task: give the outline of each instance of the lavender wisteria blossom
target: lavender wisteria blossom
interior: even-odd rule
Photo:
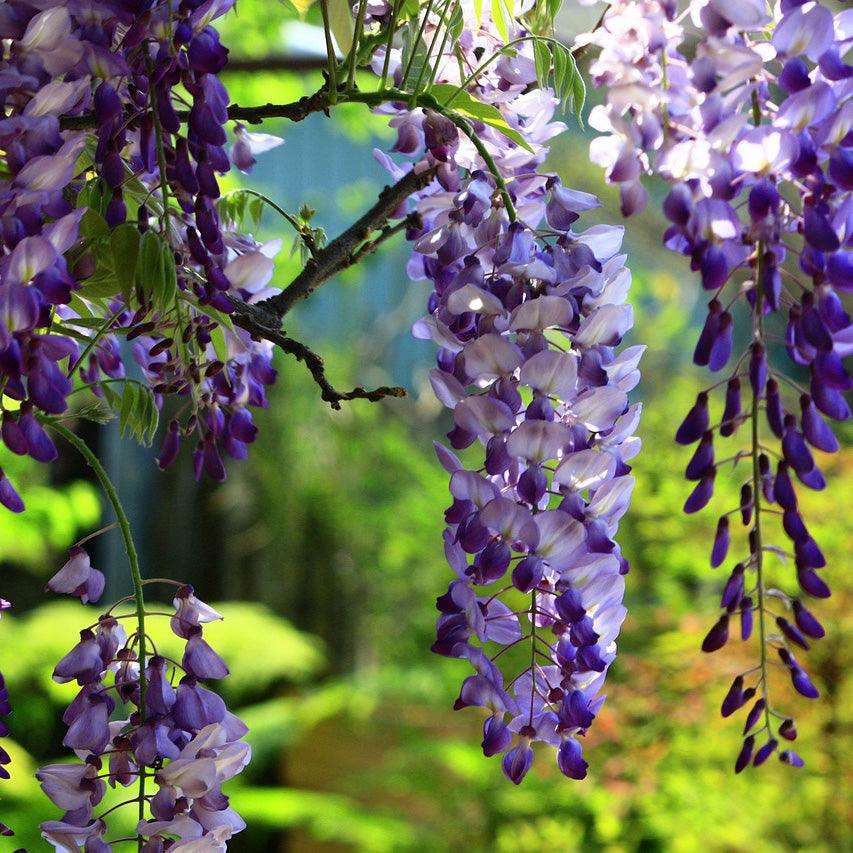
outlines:
[[[759,666],[736,676],[721,706],[724,717],[751,703],[736,771],[761,764],[775,751],[782,762],[801,767],[803,760],[791,749],[780,750],[778,738],[795,740],[796,726],[771,694],[771,667],[781,664],[797,693],[814,700],[820,693],[791,649],[805,650],[825,632],[802,598],[825,598],[831,593],[820,572],[827,561],[801,516],[794,482],[818,491],[827,485],[814,452],[833,453],[840,447],[826,419],[844,422],[851,414],[844,396],[852,384],[842,360],[851,353],[853,329],[840,297],[853,288],[853,196],[853,89],[853,66],[846,63],[853,45],[853,10],[834,14],[821,3],[782,2],[777,11],[756,0],[733,3],[717,0],[689,3],[687,22],[674,2],[616,0],[607,11],[601,29],[589,38],[602,49],[591,70],[596,83],[608,90],[606,103],[593,109],[589,122],[603,134],[592,143],[591,156],[621,190],[623,213],[632,214],[646,205],[642,174],[657,174],[672,184],[662,209],[671,224],[664,235],[665,246],[688,257],[711,299],[693,360],[724,378],[700,394],[675,435],[679,444],[699,443],[685,474],[695,485],[683,508],[690,514],[708,505],[724,461],[715,456],[715,441],[747,432],[745,450],[734,452],[735,477],[742,461],[751,465],[742,482],[740,504],[719,518],[711,554],[712,567],[723,565],[729,553],[734,519],[740,514],[745,532],[722,596],[722,613],[703,642],[703,651],[712,652],[726,645],[736,621],[743,641],[757,633]],[[767,575],[787,553],[794,562],[794,577],[771,589]],[[739,312],[748,318],[751,339],[742,353],[733,353],[733,329]],[[787,549],[770,543],[777,520],[790,544]],[[701,31],[691,60],[680,47],[697,36],[688,23]],[[715,395],[723,405],[720,420],[710,410]],[[796,381],[785,373],[785,361],[805,378]]]
[[[170,620],[172,631],[186,643],[181,663],[160,656],[155,649],[147,656],[139,651],[145,625],[127,633],[124,619],[134,614],[115,614],[115,605],[79,633],[79,640],[54,668],[53,679],[59,683],[76,683],[80,689],[62,717],[68,728],[62,743],[76,754],[78,762],[43,765],[36,774],[45,795],[62,811],[61,817],[41,823],[42,837],[58,850],[106,851],[113,848],[105,839],[110,810],[97,811],[108,786],[134,792],[123,804],[139,811],[137,834],[146,851],[181,849],[183,843],[196,840],[198,850],[225,849],[225,842],[246,825],[231,807],[220,787],[248,764],[251,752],[243,737],[248,729],[203,682],[225,678],[229,669],[204,638],[204,625],[222,617],[194,595],[192,587],[175,584],[174,613]],[[53,577],[50,588],[76,594],[67,582],[68,564]],[[155,790],[146,789],[146,780],[153,780]],[[81,562],[79,552],[70,560]]]
[[[230,169],[225,128],[228,95],[216,76],[228,59],[210,22],[230,8],[230,2],[153,4],[141,1],[41,8],[45,4],[21,2],[4,6],[0,31],[13,47],[0,69],[6,116],[0,124],[0,137],[9,174],[2,182],[3,263],[0,269],[0,369],[5,401],[2,416],[2,439],[8,450],[50,463],[58,451],[40,423],[44,416],[62,416],[78,377],[96,395],[120,406],[116,389],[133,387],[124,361],[130,356],[141,368],[146,383],[136,393],[150,396],[157,408],[169,393],[184,399],[180,419],[171,424],[158,462],[163,468],[175,460],[181,440],[193,439],[197,476],[226,477],[221,454],[243,459],[256,434],[249,407],[266,406],[265,387],[275,379],[269,342],[258,342],[226,321],[234,299],[261,299],[272,274],[276,242],[262,246],[220,218],[218,175]],[[249,168],[255,152],[273,147],[275,138],[238,129],[232,156],[241,168]],[[7,477],[1,476],[0,499],[9,510],[22,511],[23,503]],[[182,124],[171,90],[180,85],[191,95],[187,124]],[[97,119],[96,133],[64,129],[88,114]],[[130,353],[119,345],[120,337],[132,342]]]
[[[449,473],[453,502],[446,512],[445,555],[456,576],[438,599],[436,653],[465,660],[474,673],[465,678],[455,708],[484,708],[483,751],[488,757],[501,753],[504,774],[517,785],[532,766],[534,741],[555,747],[558,767],[568,778],[583,779],[587,768],[580,741],[605,699],[601,690],[625,613],[622,601],[627,564],[613,538],[634,486],[628,463],[640,448],[634,433],[641,409],[626,397],[639,380],[637,365],[644,347],[615,350],[634,322],[626,300],[631,279],[620,251],[622,226],[576,227],[581,214],[600,205],[594,196],[562,186],[559,178],[540,173],[550,139],[565,128],[553,118],[559,101],[549,88],[535,88],[537,78],[530,36],[517,24],[508,35],[516,50],[501,56],[503,41],[487,11],[478,20],[473,4],[462,3],[463,28],[454,47],[435,61],[437,86],[472,93],[478,101],[494,105],[520,139],[475,122],[476,142],[437,111],[394,109],[391,124],[399,132],[395,150],[416,159],[412,168],[436,172],[416,204],[423,226],[408,233],[415,246],[408,275],[432,282],[428,314],[414,326],[415,337],[432,340],[439,348],[430,381],[438,399],[452,412],[451,447],[435,444],[439,460]],[[387,64],[397,86],[405,85],[406,67],[395,51]],[[441,15],[424,13],[426,43],[441,32]],[[463,67],[482,71],[461,79],[457,51]],[[401,169],[380,153],[380,159],[395,173]],[[386,61],[381,51],[374,60],[378,68]],[[455,453],[476,446],[464,458]]]

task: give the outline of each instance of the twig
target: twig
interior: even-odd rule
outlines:
[[[306,345],[290,337],[279,327],[280,318],[266,310],[259,304],[235,303],[235,311],[231,316],[234,324],[247,331],[254,337],[268,340],[283,350],[305,364],[321,391],[321,398],[330,404],[331,408],[338,410],[342,401],[362,399],[374,402],[387,397],[403,397],[406,393],[404,388],[392,386],[383,386],[373,389],[366,389],[360,386],[345,392],[337,390],[326,378],[324,360]]]
[[[376,203],[353,224],[307,261],[303,269],[282,292],[258,304],[264,311],[282,318],[296,302],[309,296],[318,287],[342,269],[351,265],[400,228],[394,228],[371,244],[364,244],[372,232],[385,228],[389,219],[395,211],[407,198],[430,182],[434,174],[433,170],[418,172],[412,170],[392,186],[387,186],[382,190]]]

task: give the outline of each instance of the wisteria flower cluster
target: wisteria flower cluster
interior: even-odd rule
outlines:
[[[124,359],[130,354],[146,380],[139,390],[159,407],[165,394],[184,398],[180,419],[170,424],[158,462],[164,468],[176,458],[181,438],[195,438],[195,470],[220,481],[226,477],[221,452],[242,459],[256,432],[249,407],[267,405],[264,388],[274,380],[269,342],[256,342],[226,321],[234,297],[249,300],[263,296],[278,245],[259,246],[249,236],[226,230],[217,208],[220,192],[216,175],[229,170],[225,130],[228,96],[217,76],[228,56],[210,22],[232,6],[229,2],[150,4],[91,3],[82,8],[22,2],[4,5],[2,34],[14,47],[0,70],[7,117],[0,123],[0,137],[9,174],[3,181],[2,237],[5,251],[0,278],[3,399],[17,403],[2,412],[2,438],[8,450],[50,463],[58,453],[41,420],[65,414],[77,377],[97,395],[115,401],[114,382],[129,387]],[[0,501],[14,512],[25,506],[6,476],[0,477]],[[242,134],[233,148],[240,165],[247,168],[253,134]],[[193,98],[184,123],[176,108],[173,90],[181,85]],[[94,136],[75,129],[75,120],[92,116],[98,126]]]
[[[203,637],[203,626],[222,617],[194,595],[192,587],[175,584],[174,613],[169,620],[172,632],[186,642],[181,663],[159,655],[156,649],[144,656],[144,622],[128,635],[121,615],[114,615],[115,605],[80,632],[79,640],[54,668],[53,679],[59,683],[76,683],[81,688],[62,717],[68,729],[62,743],[74,752],[79,762],[44,765],[36,774],[47,797],[63,812],[61,818],[42,823],[42,836],[59,850],[107,851],[113,848],[105,837],[107,821],[95,812],[108,786],[134,789],[135,795],[121,804],[139,809],[138,837],[145,839],[144,851],[181,850],[225,850],[225,842],[246,825],[230,807],[220,786],[240,772],[250,759],[250,748],[242,738],[248,729],[226,706],[220,696],[204,687],[202,682],[224,678],[229,673],[225,663]],[[87,599],[97,574],[83,548],[76,548],[49,584],[51,590]],[[152,779],[157,791],[146,794],[146,780]]]
[[[614,539],[619,520],[627,509],[633,485],[628,462],[640,448],[634,435],[641,407],[629,404],[627,394],[639,380],[637,365],[645,347],[614,351],[633,324],[631,305],[625,304],[631,277],[619,252],[623,229],[613,225],[574,230],[581,213],[600,206],[595,196],[565,188],[557,177],[539,173],[550,139],[565,127],[553,118],[559,101],[549,88],[537,88],[532,42],[523,39],[514,54],[501,57],[472,80],[461,79],[454,51],[435,59],[438,86],[463,87],[481,102],[494,105],[522,138],[518,142],[480,122],[473,126],[480,148],[448,118],[430,109],[395,109],[391,124],[398,132],[395,150],[417,159],[412,168],[436,173],[433,182],[419,194],[420,229],[409,229],[414,248],[408,275],[433,283],[428,315],[415,325],[414,334],[438,345],[437,366],[429,376],[437,397],[453,414],[450,447],[435,445],[439,460],[449,473],[453,502],[446,512],[445,552],[455,577],[437,603],[440,612],[433,652],[466,660],[475,672],[464,680],[455,708],[485,708],[482,749],[487,757],[502,753],[503,772],[518,785],[532,765],[534,741],[555,746],[558,766],[568,778],[584,779],[587,767],[580,742],[604,700],[601,690],[626,610],[621,604],[627,565]],[[502,40],[488,12],[476,19],[472,4],[463,4],[463,28],[456,43],[463,67],[475,67],[502,47]],[[442,29],[440,15],[425,15],[424,41]],[[406,72],[400,57],[391,55],[390,72],[401,86]],[[526,664],[509,680],[503,673],[512,660],[523,657]],[[468,468],[455,453],[473,445]],[[528,35],[516,25],[511,40]],[[401,169],[379,154],[391,170]]]
[[[741,515],[746,553],[731,569],[721,600],[722,613],[703,642],[703,651],[713,652],[728,643],[731,621],[739,621],[741,639],[750,639],[757,621],[760,665],[736,676],[721,706],[724,717],[751,703],[735,770],[764,763],[775,751],[783,762],[799,767],[804,761],[790,748],[780,749],[778,739],[795,740],[795,722],[769,699],[771,666],[782,665],[798,694],[814,700],[820,694],[796,656],[825,632],[801,597],[825,598],[831,593],[820,573],[827,561],[801,516],[794,482],[818,491],[827,485],[813,452],[834,453],[840,446],[825,418],[844,422],[851,414],[843,395],[853,384],[841,360],[852,353],[853,326],[839,296],[853,289],[853,88],[853,67],[844,60],[853,46],[853,10],[833,14],[820,2],[783,1],[774,16],[760,0],[691,2],[689,18],[703,33],[690,60],[681,50],[694,39],[674,2],[616,0],[591,38],[602,50],[591,70],[597,84],[607,89],[607,102],[593,110],[589,122],[603,134],[592,143],[591,156],[621,190],[623,213],[635,213],[647,203],[640,177],[651,172],[672,184],[662,209],[671,224],[664,235],[665,246],[688,257],[710,297],[707,318],[694,351],[694,361],[725,377],[700,394],[675,436],[685,446],[699,442],[685,473],[695,485],[683,508],[690,514],[708,505],[716,478],[726,462],[749,462],[738,506],[718,518],[710,565],[721,566],[730,552],[731,518]],[[768,561],[788,555],[793,560],[798,591],[768,586]],[[744,426],[748,445],[726,460],[715,458],[715,440],[736,435]],[[733,352],[738,312],[747,316],[751,339],[740,354]],[[768,523],[778,518],[790,549],[770,544]],[[784,359],[807,378],[804,385],[784,373]],[[723,398],[719,422],[710,410],[715,391]]]
[[[139,786],[140,821],[150,812],[158,822],[139,824],[138,838],[148,849],[224,849],[225,839],[243,827],[218,787],[249,760],[242,726],[198,679],[222,678],[228,670],[202,637],[200,623],[207,612],[188,591],[180,592],[173,629],[188,642],[182,665],[146,652],[142,583],[127,522],[98,459],[61,423],[70,414],[70,396],[86,390],[121,416],[123,426],[150,441],[163,400],[171,394],[181,402],[157,461],[163,469],[175,460],[182,438],[194,438],[195,475],[224,480],[223,452],[240,460],[257,434],[249,407],[266,406],[265,387],[275,380],[270,342],[254,340],[228,320],[236,299],[247,303],[264,296],[279,244],[262,245],[220,216],[218,176],[231,167],[226,147],[227,93],[217,77],[228,57],[212,24],[233,2],[43,4],[19,0],[0,9],[0,35],[8,46],[0,66],[4,114],[0,127],[4,169],[0,186],[0,376],[3,444],[11,452],[49,464],[59,455],[51,432],[75,445],[96,471],[121,523],[136,589],[138,627],[127,637],[121,623],[107,614],[87,631],[54,673],[58,682],[77,681],[82,690],[63,718],[70,728],[64,744],[75,750],[83,764],[51,766],[40,771],[44,789],[65,814],[43,826],[44,837],[60,849],[107,850],[105,821],[92,815],[108,783]],[[93,603],[102,596],[105,578],[77,548],[49,587]],[[273,137],[238,132],[232,155],[239,168],[251,167],[252,152],[278,143]],[[0,470],[0,503],[13,512],[23,512],[25,502]],[[5,686],[0,675],[0,718],[11,713]],[[144,781],[151,776],[161,788],[153,798],[144,794]],[[178,87],[190,97],[189,108],[181,114]],[[0,771],[7,777],[8,754],[0,749]]]

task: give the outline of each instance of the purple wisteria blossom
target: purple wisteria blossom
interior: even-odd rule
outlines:
[[[596,197],[563,186],[558,177],[540,173],[550,139],[565,128],[554,117],[558,101],[548,88],[537,88],[532,46],[526,40],[468,83],[477,100],[494,105],[523,139],[523,144],[482,123],[473,127],[489,158],[447,117],[433,110],[393,110],[391,124],[399,135],[394,149],[416,160],[411,169],[435,169],[435,178],[416,202],[423,227],[408,234],[414,245],[408,275],[432,282],[428,314],[414,325],[414,335],[438,345],[437,364],[429,376],[435,395],[452,413],[449,447],[436,443],[438,459],[449,474],[453,502],[446,512],[445,554],[455,576],[439,600],[435,653],[466,660],[473,671],[463,682],[455,708],[484,708],[483,749],[486,756],[501,754],[504,774],[517,785],[532,766],[534,741],[555,747],[558,767],[568,778],[583,779],[587,768],[580,741],[605,699],[601,691],[626,611],[622,602],[627,564],[614,540],[619,520],[627,509],[633,485],[629,462],[641,446],[634,434],[641,410],[627,396],[640,379],[637,368],[644,346],[615,350],[633,324],[632,308],[626,302],[631,276],[619,251],[624,229],[614,226],[577,227],[581,214],[600,205]],[[503,44],[487,10],[479,21],[465,3],[463,29],[454,50],[461,51],[463,67],[475,67]],[[462,82],[454,52],[437,59],[437,83],[451,87]],[[395,50],[388,65],[398,86],[405,74]],[[439,23],[437,16],[426,19],[426,41]],[[401,168],[380,153],[379,158],[396,175]],[[505,675],[511,666],[522,669],[509,680]],[[509,37],[526,35],[519,27]]]
[[[139,632],[125,630],[125,616],[114,616],[112,607],[91,626],[81,631],[79,640],[54,668],[53,679],[59,683],[76,683],[80,689],[62,717],[68,728],[63,743],[76,754],[78,762],[42,766],[36,775],[46,796],[62,811],[61,819],[42,822],[42,837],[58,850],[106,851],[112,848],[104,840],[108,822],[97,811],[108,786],[136,790],[143,774],[154,780],[157,789],[147,795],[151,817],[141,821],[135,830],[149,851],[180,849],[184,841],[194,840],[198,850],[224,850],[226,841],[246,826],[220,788],[247,765],[252,752],[243,738],[248,729],[202,681],[221,679],[228,674],[227,666],[203,637],[203,626],[222,617],[194,595],[190,586],[177,585],[170,628],[187,643],[181,664],[152,652],[146,655],[144,684],[140,677]],[[67,563],[51,581],[69,571]]]
[[[853,202],[852,67],[847,62],[853,42],[853,10],[834,14],[821,3],[784,2],[771,13],[762,1],[697,0],[689,4],[689,20],[703,32],[691,61],[679,51],[688,34],[675,2],[618,0],[610,5],[601,28],[590,39],[602,48],[591,70],[596,83],[607,90],[606,102],[593,110],[589,122],[603,134],[592,143],[591,156],[621,190],[623,213],[635,213],[647,203],[640,177],[647,172],[662,176],[671,186],[662,208],[670,224],[664,236],[665,246],[688,257],[710,297],[707,317],[693,355],[695,363],[723,373],[723,380],[700,394],[675,435],[679,444],[698,444],[685,473],[695,485],[684,506],[685,512],[696,512],[710,502],[720,462],[715,460],[715,433],[726,438],[748,430],[747,448],[729,459],[752,462],[741,488],[740,504],[719,519],[711,553],[712,567],[723,565],[731,548],[733,514],[741,515],[747,554],[731,568],[721,601],[723,611],[701,645],[709,653],[726,645],[737,622],[742,640],[750,639],[756,625],[761,665],[736,677],[721,706],[724,717],[752,702],[735,770],[762,763],[775,752],[782,762],[801,767],[803,760],[790,750],[778,751],[774,731],[788,741],[797,737],[793,721],[770,701],[770,659],[778,657],[797,693],[814,700],[820,693],[790,649],[805,649],[825,631],[800,596],[826,598],[831,592],[820,574],[827,561],[802,518],[794,483],[820,491],[826,484],[815,453],[833,453],[840,447],[827,420],[844,421],[851,416],[844,394],[853,384],[842,362],[851,352],[853,326],[840,298],[853,288]],[[769,607],[767,573],[779,553],[793,557],[798,592],[788,584],[772,593],[779,614]],[[733,321],[738,310],[749,317],[752,339],[740,355],[733,353]],[[778,517],[791,552],[770,545],[768,523]],[[722,421],[712,426],[711,395],[716,388],[723,397]],[[782,371],[786,357],[806,380],[794,381]]]

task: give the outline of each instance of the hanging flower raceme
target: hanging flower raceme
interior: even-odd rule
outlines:
[[[136,830],[148,850],[163,850],[169,842],[198,840],[198,849],[225,849],[225,841],[246,826],[220,788],[249,762],[250,748],[242,739],[248,729],[204,683],[227,677],[229,668],[204,638],[204,626],[222,617],[194,595],[192,587],[176,585],[171,631],[186,643],[181,662],[170,660],[149,647],[142,661],[138,652],[145,630],[140,623],[128,633],[126,618],[138,618],[138,614],[115,615],[112,607],[93,624],[80,632],[80,639],[55,667],[53,677],[57,683],[75,682],[80,689],[62,717],[68,729],[62,743],[76,754],[78,762],[42,766],[36,775],[46,796],[64,812],[59,819],[42,822],[42,836],[58,850],[77,849],[81,845],[92,851],[112,849],[105,841],[111,811],[97,810],[109,784],[135,793],[124,804],[138,810],[141,799],[151,817],[141,820]],[[49,581],[50,589],[80,596],[93,571],[83,550],[75,548],[68,563]],[[154,779],[155,790],[145,789],[145,779]]]
[[[415,242],[409,276],[433,283],[428,315],[414,326],[414,335],[438,344],[437,365],[429,377],[436,395],[452,413],[451,448],[436,444],[439,461],[448,470],[453,501],[446,513],[445,554],[456,576],[438,602],[436,653],[466,660],[475,672],[464,680],[456,707],[484,708],[483,751],[488,756],[502,754],[503,773],[517,785],[530,768],[536,740],[553,745],[561,772],[578,780],[587,774],[580,741],[604,701],[601,690],[625,613],[622,601],[626,563],[614,538],[634,485],[628,462],[640,448],[634,433],[641,410],[626,397],[639,380],[637,365],[644,347],[615,350],[632,325],[632,310],[625,302],[631,277],[619,252],[623,228],[600,225],[575,231],[579,216],[600,204],[594,196],[564,187],[557,177],[539,174],[549,139],[564,129],[553,117],[558,102],[550,90],[537,88],[531,43],[523,42],[470,81],[461,81],[455,52],[436,60],[438,85],[467,85],[477,99],[494,105],[522,138],[518,142],[483,124],[473,128],[488,157],[446,116],[434,110],[394,111],[398,151],[416,158],[415,169],[434,169],[436,179],[421,193],[417,207],[423,227],[409,236]],[[475,68],[503,45],[493,21],[463,4],[465,26],[453,50],[462,52],[462,66]],[[403,84],[406,72],[395,51],[388,62],[396,84]],[[428,17],[424,36],[428,44],[440,21]],[[382,153],[379,158],[397,175],[400,170]],[[475,445],[464,458],[456,454]]]
[[[142,368],[153,413],[167,394],[182,398],[181,417],[170,425],[158,462],[164,467],[175,459],[182,439],[195,438],[196,471],[220,480],[226,476],[221,454],[243,459],[255,435],[250,407],[266,406],[265,387],[275,380],[270,343],[259,343],[221,319],[233,310],[232,297],[249,302],[266,296],[276,245],[261,246],[220,217],[218,176],[231,166],[225,148],[228,95],[217,77],[228,59],[210,22],[230,8],[231,3],[128,4],[88,3],[82,8],[21,2],[3,19],[3,36],[12,46],[0,66],[5,117],[0,124],[0,145],[7,174],[0,184],[0,373],[5,399],[17,402],[2,411],[2,440],[10,451],[50,463],[57,450],[38,421],[65,413],[76,378],[116,409],[123,405],[115,383],[126,380],[129,355]],[[232,155],[239,168],[249,169],[255,153],[272,148],[277,139],[239,129]],[[25,506],[7,477],[0,472],[0,503],[18,513]],[[172,94],[177,86],[188,92],[191,103],[186,123],[181,123]],[[67,129],[79,118],[95,116],[95,132]],[[119,334],[131,342],[130,352],[119,344]]]
[[[844,421],[851,415],[843,395],[853,384],[841,361],[850,354],[851,323],[839,296],[853,289],[851,254],[851,76],[853,68],[845,62],[853,41],[853,11],[834,14],[820,3],[785,3],[772,19],[763,2],[725,3],[714,0],[690,3],[690,16],[704,34],[690,63],[678,51],[686,36],[676,3],[617,1],[610,8],[593,40],[603,48],[592,70],[597,83],[608,89],[607,103],[592,110],[591,125],[608,134],[592,142],[591,154],[621,189],[625,213],[633,213],[646,203],[639,176],[649,171],[672,183],[662,209],[671,224],[663,238],[667,247],[688,257],[710,297],[706,319],[694,353],[694,362],[723,375],[723,380],[700,394],[675,436],[679,444],[698,444],[685,474],[695,485],[684,506],[685,512],[696,512],[710,503],[721,462],[715,454],[715,442],[748,431],[747,446],[727,459],[752,463],[742,482],[739,506],[719,518],[711,554],[712,567],[723,565],[731,549],[732,518],[742,517],[746,550],[731,570],[721,599],[722,613],[701,645],[709,653],[727,644],[734,621],[744,641],[757,629],[761,664],[752,671],[736,676],[722,704],[723,717],[751,703],[736,771],[763,763],[775,751],[783,762],[799,767],[803,762],[793,750],[779,750],[777,738],[796,739],[795,723],[770,700],[769,660],[777,656],[797,693],[814,700],[819,692],[791,651],[805,649],[825,631],[801,597],[825,598],[831,593],[820,572],[827,562],[801,516],[794,482],[818,491],[826,485],[813,451],[832,454],[840,447],[826,419]],[[768,523],[777,517],[791,546],[796,581],[772,592],[779,614],[770,608],[767,574],[779,548],[770,545]],[[733,355],[733,324],[738,311],[750,317],[751,342],[738,357]],[[785,359],[809,375],[807,388],[785,376]],[[719,424],[710,410],[715,395],[723,406]],[[773,334],[784,340],[784,348],[772,345]]]

